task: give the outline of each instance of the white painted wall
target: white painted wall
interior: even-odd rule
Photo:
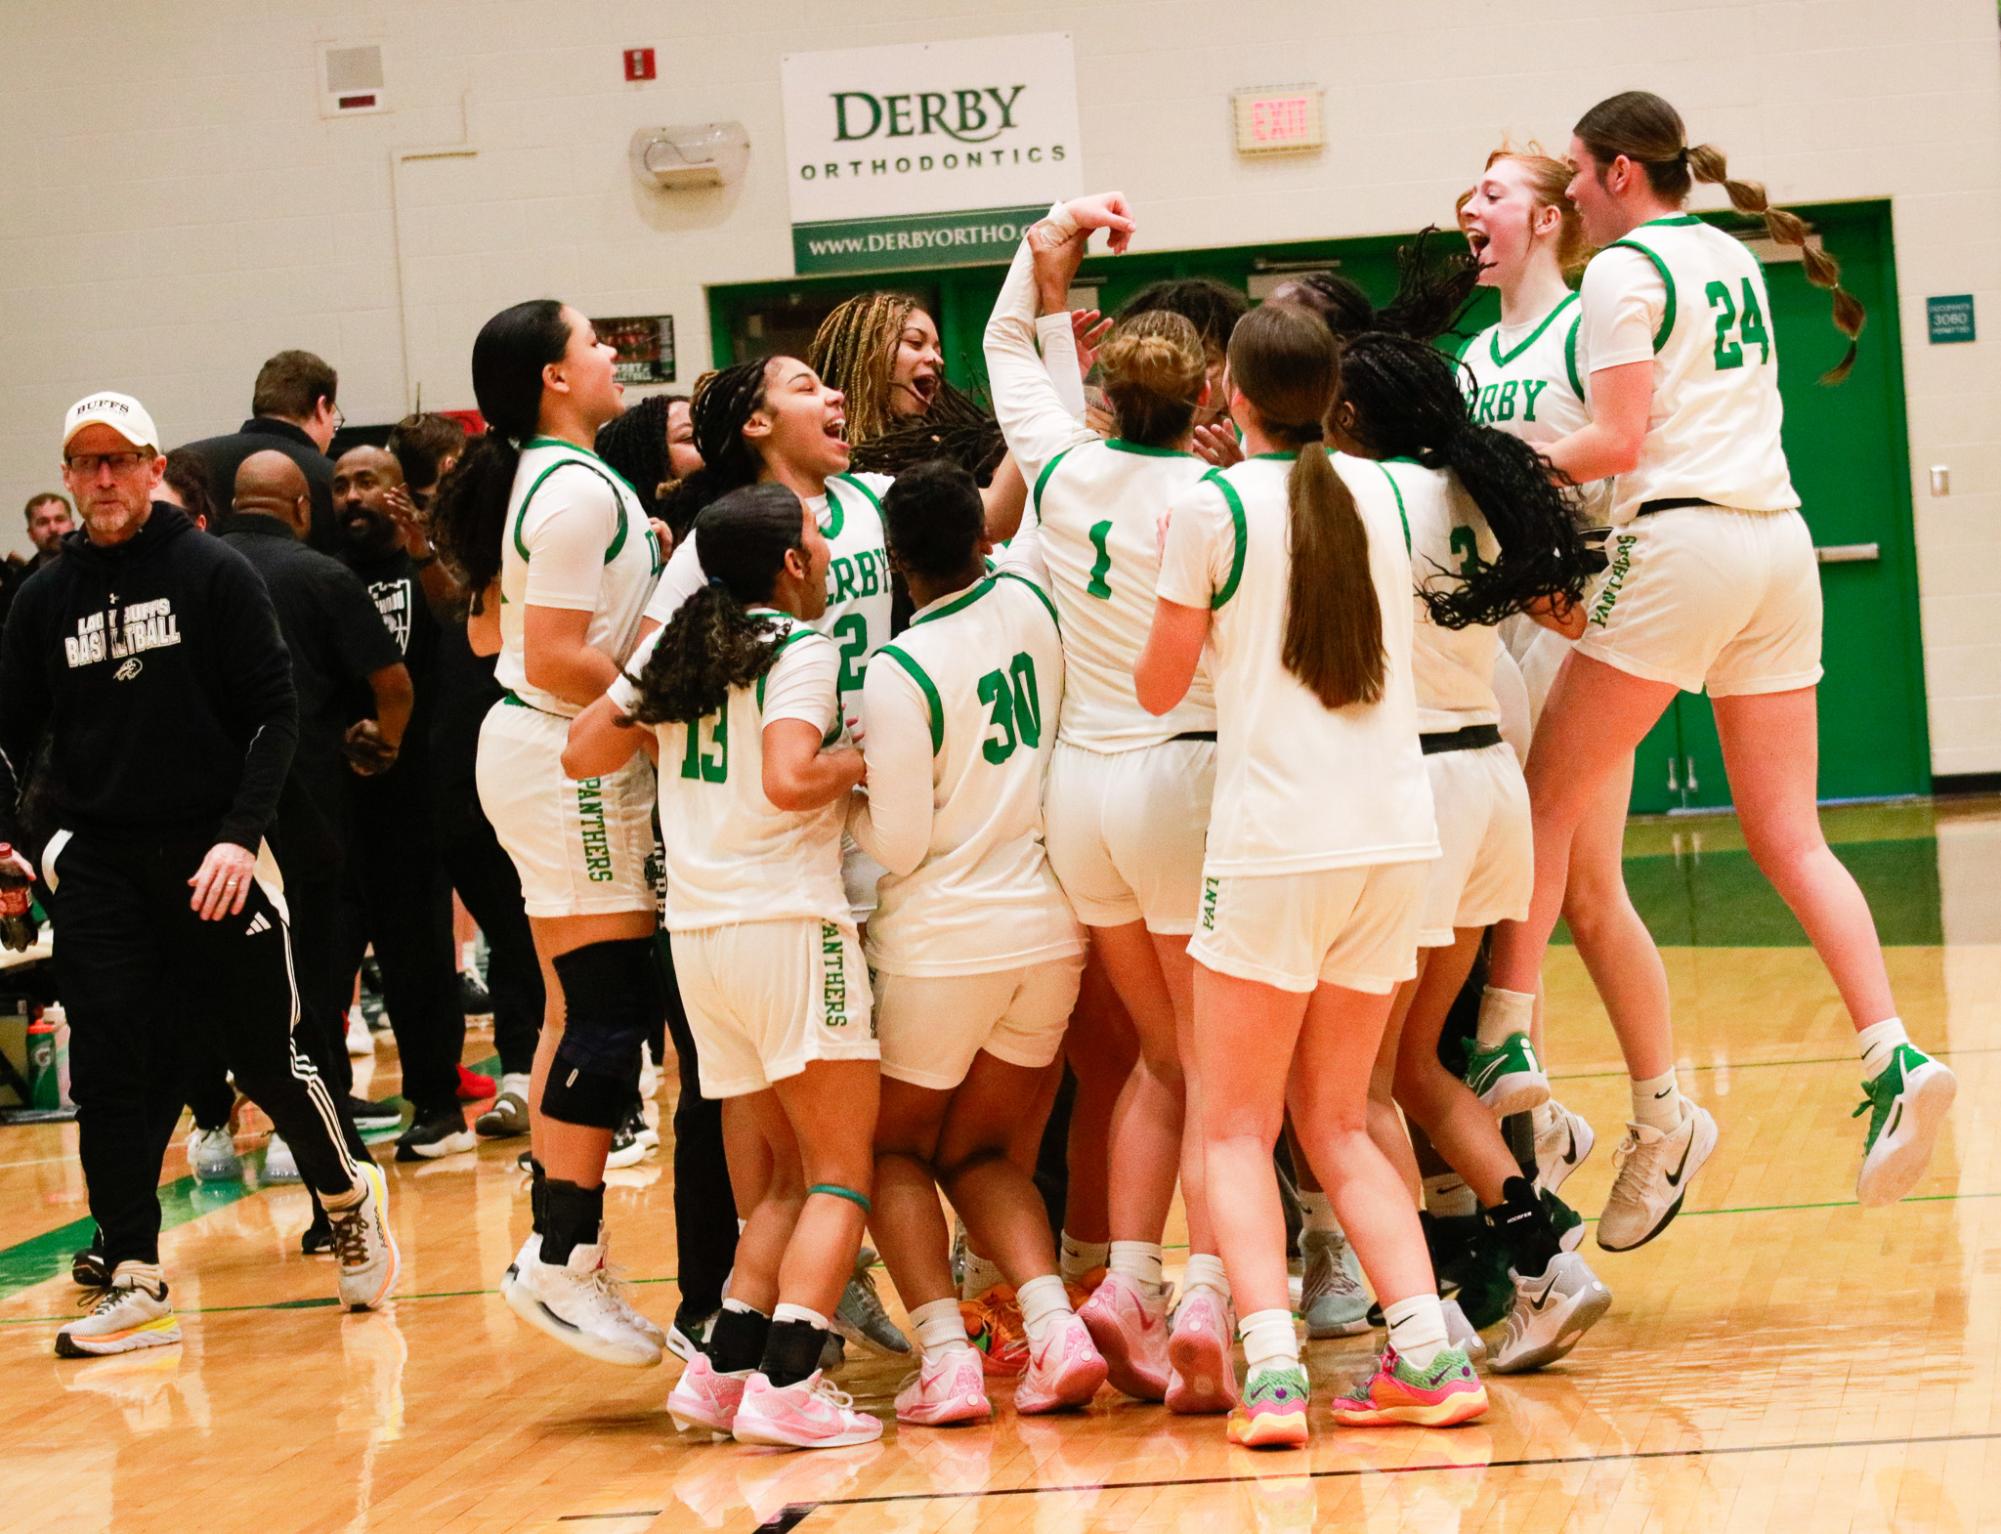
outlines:
[[[1667,0],[1404,0],[1368,5],[1309,0],[1074,0],[849,0],[712,6],[656,0],[407,0],[370,6],[293,0],[102,0],[89,7],[0,0],[0,338],[0,546],[24,547],[17,505],[53,480],[61,411],[92,387],[134,391],[176,441],[231,427],[245,414],[256,365],[282,346],[317,350],[341,371],[341,405],[354,420],[390,420],[413,404],[469,405],[468,346],[481,320],[508,301],[549,292],[598,314],[673,312],[686,378],[709,355],[703,286],[790,273],[777,64],[782,52],[936,38],[1066,29],[1076,38],[1086,180],[1133,196],[1151,249],[1403,231],[1443,216],[1502,131],[1560,146],[1579,111],[1607,93],[1639,84],[1669,96],[1692,126],[1782,199],[1894,198],[1934,763],[1943,774],[2001,770],[2001,59],[1990,0],[1837,0],[1680,4]],[[740,119],[754,145],[741,188],[672,197],[640,188],[624,159],[635,126]],[[1230,87],[1300,80],[1326,86],[1329,151],[1313,159],[1247,164],[1231,150],[1225,98]],[[381,41],[394,111],[327,123],[317,115],[315,42]],[[1927,345],[1924,295],[1974,291],[1982,339],[1970,346]],[[620,49],[657,48],[659,81],[623,84]],[[1926,469],[1950,464],[1952,496],[1930,496]],[[445,145],[474,153],[403,159]]]

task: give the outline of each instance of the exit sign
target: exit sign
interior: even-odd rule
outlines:
[[[1316,151],[1324,146],[1323,90],[1314,84],[1237,89],[1232,95],[1236,149],[1245,156]]]

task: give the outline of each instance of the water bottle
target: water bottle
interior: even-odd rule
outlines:
[[[32,1022],[26,1031],[28,1106],[34,1109],[52,1110],[60,1106],[60,1087],[55,1058],[56,1027],[45,1016]]]
[[[32,911],[33,901],[32,880],[14,865],[11,844],[0,843],[0,945],[12,951],[25,951],[35,945],[38,937],[38,925]]]

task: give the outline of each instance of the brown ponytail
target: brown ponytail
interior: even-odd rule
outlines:
[[[1334,404],[1338,371],[1337,344],[1318,315],[1299,306],[1269,301],[1239,323],[1229,343],[1230,378],[1256,411],[1267,434],[1299,451],[1287,480],[1290,565],[1282,656],[1285,666],[1330,710],[1381,699],[1385,678],[1382,613],[1370,574],[1368,536],[1350,491],[1321,445],[1321,422]]]
[[[1851,341],[1845,356],[1820,379],[1825,384],[1839,383],[1849,375],[1857,352],[1856,343],[1867,317],[1863,304],[1839,285],[1839,263],[1821,245],[1809,243],[1806,227],[1796,214],[1770,207],[1763,184],[1729,178],[1724,152],[1711,145],[1687,146],[1684,122],[1669,103],[1651,92],[1629,91],[1601,101],[1581,118],[1573,131],[1602,168],[1622,155],[1642,167],[1655,194],[1678,203],[1687,197],[1694,179],[1721,186],[1738,212],[1762,216],[1773,240],[1800,248],[1809,281],[1832,292],[1834,325]]]

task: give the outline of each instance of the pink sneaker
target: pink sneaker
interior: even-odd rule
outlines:
[[[1170,1375],[1165,1400],[1170,1411],[1179,1414],[1221,1414],[1237,1406],[1239,1397],[1232,1356],[1233,1324],[1228,1303],[1206,1286],[1189,1289],[1173,1322],[1169,1345]]]
[[[746,1383],[731,1431],[737,1442],[778,1447],[836,1448],[876,1441],[882,1436],[882,1422],[854,1409],[852,1397],[825,1381],[818,1369],[805,1380],[786,1387],[774,1387],[761,1372],[751,1375]]]
[[[1111,1271],[1078,1312],[1106,1364],[1110,1383],[1126,1394],[1145,1401],[1162,1401],[1168,1385],[1167,1329],[1165,1292],[1149,1297],[1129,1275]]]
[[[1042,1414],[1087,1404],[1107,1378],[1107,1363],[1094,1347],[1089,1329],[1077,1315],[1061,1316],[1041,1347],[1032,1347],[1029,1365],[1015,1392],[1017,1413],[1024,1416]]]
[[[991,1405],[985,1391],[984,1374],[978,1353],[969,1348],[952,1348],[936,1356],[923,1358],[917,1371],[909,1376],[895,1398],[895,1412],[898,1422],[922,1426],[940,1426],[990,1420]]]
[[[749,1377],[749,1373],[729,1374],[716,1372],[706,1355],[698,1352],[682,1373],[667,1401],[667,1410],[677,1429],[683,1432],[698,1428],[707,1430],[717,1440],[730,1438]]]

